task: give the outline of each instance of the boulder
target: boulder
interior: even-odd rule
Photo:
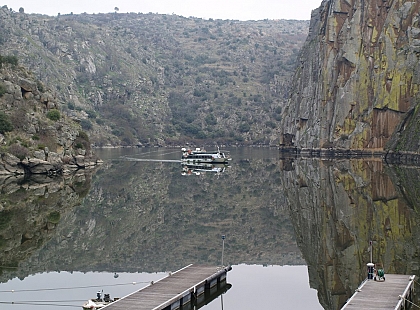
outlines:
[[[80,155],[76,155],[78,156],[75,156],[76,163],[78,167],[84,168],[85,166],[85,156]]]
[[[48,154],[47,161],[54,165],[61,165],[63,162],[61,157],[58,153],[52,152],[48,152]]]
[[[22,78],[19,81],[19,86],[24,90],[27,92],[33,92],[37,90],[37,86],[35,82]]]
[[[58,170],[54,165],[47,161],[35,158],[32,158],[22,161],[22,163],[29,172],[33,174],[49,174]]]
[[[17,167],[20,162],[19,158],[9,153],[6,153],[2,155],[2,161],[7,164],[14,167]]]
[[[34,96],[32,92],[27,92],[24,94],[24,98],[28,100],[30,100],[34,98]]]
[[[35,151],[34,154],[34,156],[36,159],[45,160],[45,152],[43,151]]]

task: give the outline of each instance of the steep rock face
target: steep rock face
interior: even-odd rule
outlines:
[[[419,2],[400,0],[396,1],[378,0],[363,1],[359,0],[333,0],[322,2],[321,7],[313,11],[309,35],[301,53],[300,64],[296,73],[290,102],[285,111],[282,127],[283,145],[301,148],[313,148],[332,147],[352,149],[384,149],[398,125],[417,104],[420,81],[420,66],[419,59],[420,47]]]

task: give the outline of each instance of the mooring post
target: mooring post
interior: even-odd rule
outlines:
[[[367,264],[368,272],[368,280],[372,280],[374,276],[374,264],[370,262],[370,263]]]
[[[372,280],[374,276],[374,263],[372,261],[372,254],[373,250],[372,245],[372,241],[369,241],[369,247],[370,257],[370,261],[367,265],[368,273],[368,280]]]

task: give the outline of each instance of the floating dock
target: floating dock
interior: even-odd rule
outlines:
[[[216,267],[188,265],[164,278],[149,285],[108,305],[102,308],[108,310],[128,310],[132,309],[141,310],[172,310],[181,308],[190,303],[191,304],[199,301],[201,297],[209,293],[212,289],[220,287],[221,283],[226,283],[226,278],[227,272],[231,270],[231,267]]]
[[[399,310],[408,309],[412,302],[413,298],[415,276],[391,274],[385,274],[386,281],[375,281],[371,279],[366,280],[362,283],[353,295],[342,308],[346,310],[359,309],[357,310],[370,309],[375,309],[388,310],[386,309]]]

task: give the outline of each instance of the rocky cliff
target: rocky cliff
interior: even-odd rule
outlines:
[[[70,169],[75,169],[91,167],[97,164],[97,159],[92,153],[89,138],[86,133],[82,131],[80,124],[60,113],[57,100],[52,91],[38,80],[27,70],[17,65],[17,58],[10,56],[0,56],[0,95],[0,176],[22,174],[54,174],[66,172]]]
[[[300,148],[332,148],[409,151],[419,152],[418,135],[418,112],[420,77],[420,34],[419,15],[420,5],[419,1],[394,0],[331,0],[323,2],[318,9],[313,11],[309,34],[301,53],[293,85],[291,99],[284,113],[282,128],[282,145]]]

